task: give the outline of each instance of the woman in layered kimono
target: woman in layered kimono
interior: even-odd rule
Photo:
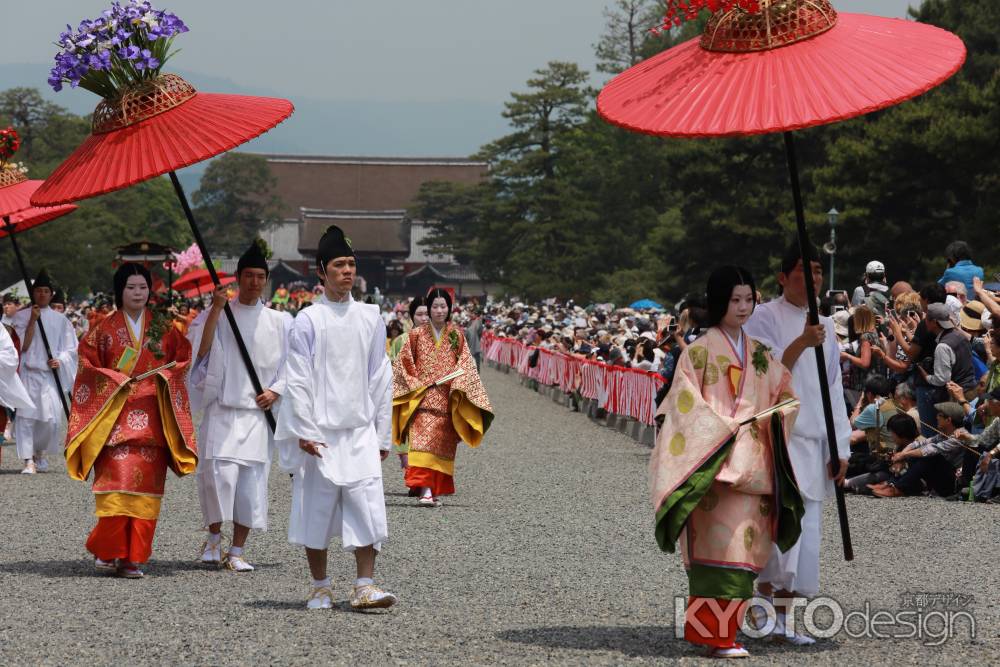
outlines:
[[[411,330],[430,322],[427,300],[423,297],[414,297],[408,306],[408,312],[411,324]],[[407,332],[391,340],[388,349],[389,360],[394,363],[408,337]],[[399,457],[401,469],[405,471],[408,466],[408,455],[409,445],[407,440],[397,444],[393,444],[394,451]],[[410,489],[410,496],[418,496],[422,489]]]
[[[430,314],[430,322],[411,329],[393,363],[393,441],[397,446],[409,441],[408,464],[405,475],[406,486],[419,493],[419,504],[427,506],[438,506],[442,496],[454,493],[454,463],[458,443],[462,440],[474,448],[479,445],[493,418],[492,408],[466,343],[462,328],[450,323],[452,301],[448,292],[435,288],[426,298]]]
[[[185,381],[191,357],[191,344],[169,320],[147,308],[152,281],[149,272],[138,264],[124,263],[113,276],[117,310],[101,321],[79,342],[79,370],[75,382],[66,451],[67,471],[72,478],[85,481],[93,470],[93,486],[98,520],[85,545],[94,556],[96,570],[136,579],[144,575],[139,566],[150,557],[168,467],[180,477],[196,471],[197,453]]]
[[[665,418],[650,462],[652,498],[656,515],[656,537],[661,549],[673,553],[678,543],[688,575],[690,595],[685,624],[685,638],[692,643],[707,646],[712,657],[745,657],[747,651],[735,641],[737,628],[745,612],[745,601],[753,597],[754,581],[770,557],[772,542],[787,551],[798,538],[803,507],[784,445],[798,407],[791,392],[791,375],[764,345],[748,337],[741,328],[755,308],[755,286],[751,275],[743,268],[727,265],[713,272],[706,287],[711,327],[683,351],[678,360],[671,390],[657,412]]]

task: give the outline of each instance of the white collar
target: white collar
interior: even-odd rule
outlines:
[[[140,311],[138,318],[134,319],[123,309],[123,313],[125,316],[127,325],[128,325],[135,340],[138,341],[142,338],[143,323],[145,310]]]
[[[324,303],[332,307],[346,307],[354,302],[353,295],[349,293],[347,299],[343,301],[333,301],[328,298],[324,292],[321,296],[319,302]]]

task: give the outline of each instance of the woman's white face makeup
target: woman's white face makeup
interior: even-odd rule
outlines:
[[[432,303],[430,316],[433,323],[439,327],[444,324],[449,314],[449,308],[446,300],[441,297],[436,297]]]
[[[140,275],[133,275],[128,278],[123,292],[122,299],[124,309],[131,311],[135,311],[142,310],[147,304],[149,297],[149,288],[144,277]]]
[[[754,306],[754,295],[750,286],[746,285],[737,285],[734,288],[729,301],[727,312],[723,319],[723,325],[729,328],[738,328],[743,326],[753,312]]]

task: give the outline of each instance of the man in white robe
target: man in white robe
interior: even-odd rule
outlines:
[[[833,483],[842,483],[850,454],[849,441],[851,430],[844,401],[840,365],[840,351],[832,319],[821,316],[819,325],[809,325],[803,265],[797,244],[793,244],[785,253],[778,279],[784,294],[776,300],[758,306],[744,328],[747,334],[770,347],[773,355],[791,370],[794,391],[801,403],[788,446],[790,460],[805,506],[799,541],[784,554],[774,546],[769,562],[758,578],[758,589],[763,597],[779,601],[816,596],[819,591],[819,565],[822,501],[834,493]],[[831,471],[825,418],[821,398],[814,347],[823,344],[840,466],[835,480]],[[787,623],[780,603],[773,636],[796,645],[811,645],[815,640],[794,630],[794,622]],[[823,281],[822,266],[814,259],[811,263],[817,296]]]
[[[77,366],[77,351],[78,343],[73,325],[65,315],[56,312],[49,307],[53,294],[53,284],[44,268],[32,284],[35,306],[20,310],[14,317],[13,326],[21,341],[21,362],[19,374],[24,385],[35,404],[33,408],[22,408],[17,411],[15,421],[15,435],[18,457],[24,461],[24,475],[47,471],[50,467],[44,454],[61,450],[65,434],[66,416],[52,370],[58,371],[64,393],[73,388]],[[51,350],[52,358],[48,358],[42,338],[36,325],[39,320],[42,324]]]
[[[197,357],[188,382],[193,414],[202,413],[198,437],[200,447],[197,480],[200,504],[209,535],[202,549],[201,561],[244,573],[254,569],[244,556],[244,548],[250,530],[267,530],[269,472],[272,456],[273,438],[264,410],[277,411],[280,396],[285,393],[284,367],[292,316],[266,308],[260,298],[268,278],[267,259],[256,241],[239,260],[237,271],[239,295],[229,303],[264,391],[259,396],[254,389],[227,318],[221,316],[227,300],[225,286],[216,290],[211,308],[199,314],[187,333]],[[222,555],[222,523],[233,522],[232,544],[227,553]]]
[[[317,255],[318,273],[323,282],[324,295],[297,314],[291,333],[287,363],[285,404],[278,416],[277,439],[282,467],[293,473],[293,493],[288,542],[304,546],[314,587],[306,606],[311,609],[332,608],[333,594],[327,572],[327,550],[332,537],[339,537],[343,548],[354,553],[358,574],[349,598],[353,609],[387,608],[397,602],[397,597],[373,584],[375,557],[388,536],[381,463],[391,450],[391,414],[392,372],[386,352],[386,331],[377,306],[358,303],[350,296],[356,274],[355,254],[340,229],[331,225],[320,241]]]
[[[34,405],[18,375],[19,355],[13,340],[4,325],[0,324],[0,410],[9,408],[14,410],[21,409],[34,409]]]

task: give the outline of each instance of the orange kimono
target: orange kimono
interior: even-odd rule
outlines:
[[[463,441],[475,448],[479,445],[493,418],[492,408],[466,343],[462,328],[448,322],[437,340],[431,323],[411,329],[393,363],[393,443],[401,446],[409,439],[408,467],[405,474],[405,482],[409,488],[429,487],[435,497],[454,493],[454,464],[458,442]]]
[[[191,345],[175,327],[168,326],[160,344],[160,357],[153,353],[147,335],[152,317],[151,310],[145,310],[142,339],[135,341],[123,311],[114,312],[91,329],[79,344],[79,367],[73,391],[73,408],[69,419],[66,452],[67,469],[71,478],[85,481],[93,470],[93,483],[98,521],[87,542],[87,549],[104,561],[122,559],[141,564],[149,558],[164,489],[167,467],[180,477],[196,471],[197,452],[185,381],[191,358]],[[136,378],[173,362],[173,366],[141,379]]]

